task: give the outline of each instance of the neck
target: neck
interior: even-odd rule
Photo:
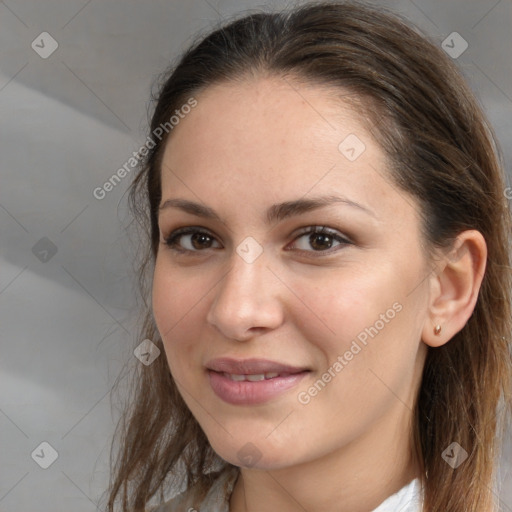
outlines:
[[[367,512],[373,510],[388,497],[397,492],[412,480],[420,475],[420,467],[414,453],[410,439],[411,425],[410,418],[412,414],[403,404],[397,401],[397,406],[406,417],[402,428],[397,428],[396,415],[391,414],[372,426],[372,430],[350,443],[320,458],[290,467],[264,470],[242,468],[230,499],[230,512],[255,512],[263,510],[278,510],[282,512],[295,512],[305,510],[309,512]]]

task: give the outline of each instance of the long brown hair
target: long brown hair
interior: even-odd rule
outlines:
[[[172,134],[171,115],[209,86],[261,73],[338,87],[360,99],[361,113],[391,161],[390,174],[396,185],[416,198],[421,209],[423,239],[429,255],[439,248],[449,248],[459,232],[474,228],[484,235],[488,251],[487,267],[474,311],[464,328],[442,347],[429,348],[414,413],[414,428],[411,434],[421,466],[425,512],[477,512],[493,510],[497,460],[512,404],[511,303],[512,286],[510,237],[512,222],[505,195],[505,177],[502,153],[480,105],[452,60],[432,41],[408,21],[382,7],[355,2],[314,2],[276,13],[255,13],[230,21],[199,38],[165,75],[156,95],[150,131],[155,144],[144,159],[129,191],[130,206],[139,224],[143,251],[139,273],[142,298],[149,297],[149,283],[159,244],[157,211],[161,198],[160,166],[165,142]],[[172,378],[149,305],[144,301],[139,341],[150,338],[163,353],[149,366],[140,364],[133,371],[132,390],[112,443],[108,512],[120,498],[122,511],[143,511],[151,500],[164,497],[164,489],[188,487],[194,484],[205,491],[212,484],[211,468],[223,471],[235,467],[220,458],[209,445],[207,437],[183,401]],[[468,459],[455,470],[441,456],[450,443],[457,442],[468,452]]]

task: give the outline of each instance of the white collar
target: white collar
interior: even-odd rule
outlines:
[[[226,471],[217,478],[207,493],[204,499],[199,506],[199,512],[229,512],[229,499],[238,475],[238,467],[232,467]],[[417,478],[407,484],[396,493],[390,496],[375,509],[371,512],[422,512],[422,506],[423,498],[420,480]],[[195,488],[190,488],[169,501],[152,510],[151,512],[181,512],[193,508],[195,501]]]
[[[375,509],[371,512],[421,512],[423,498],[421,490],[421,484],[419,478],[415,478],[396,493],[390,496]]]

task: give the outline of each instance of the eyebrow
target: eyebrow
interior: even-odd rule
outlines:
[[[376,214],[368,208],[346,198],[331,195],[305,199],[300,199],[274,204],[267,209],[266,216],[266,220],[268,224],[272,224],[293,216],[334,204],[339,203],[350,206],[366,213],[376,218]],[[222,222],[220,216],[210,207],[182,198],[176,198],[174,199],[169,199],[159,206],[159,211],[172,207],[178,208],[187,213],[203,218],[215,220]]]

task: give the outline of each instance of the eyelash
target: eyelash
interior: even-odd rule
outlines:
[[[173,231],[168,237],[164,238],[164,244],[171,250],[184,255],[192,255],[209,249],[198,250],[180,249],[177,242],[184,235],[200,233],[208,236],[214,238],[209,232],[199,228],[193,227],[186,227]],[[341,245],[354,245],[351,241],[346,238],[339,235],[337,231],[321,226],[313,226],[303,231],[300,232],[295,239],[294,242],[305,235],[314,234],[323,234],[331,236],[335,241],[340,242]],[[310,251],[298,250],[302,252],[317,254],[319,256],[329,255],[339,250],[335,248],[317,251]]]

